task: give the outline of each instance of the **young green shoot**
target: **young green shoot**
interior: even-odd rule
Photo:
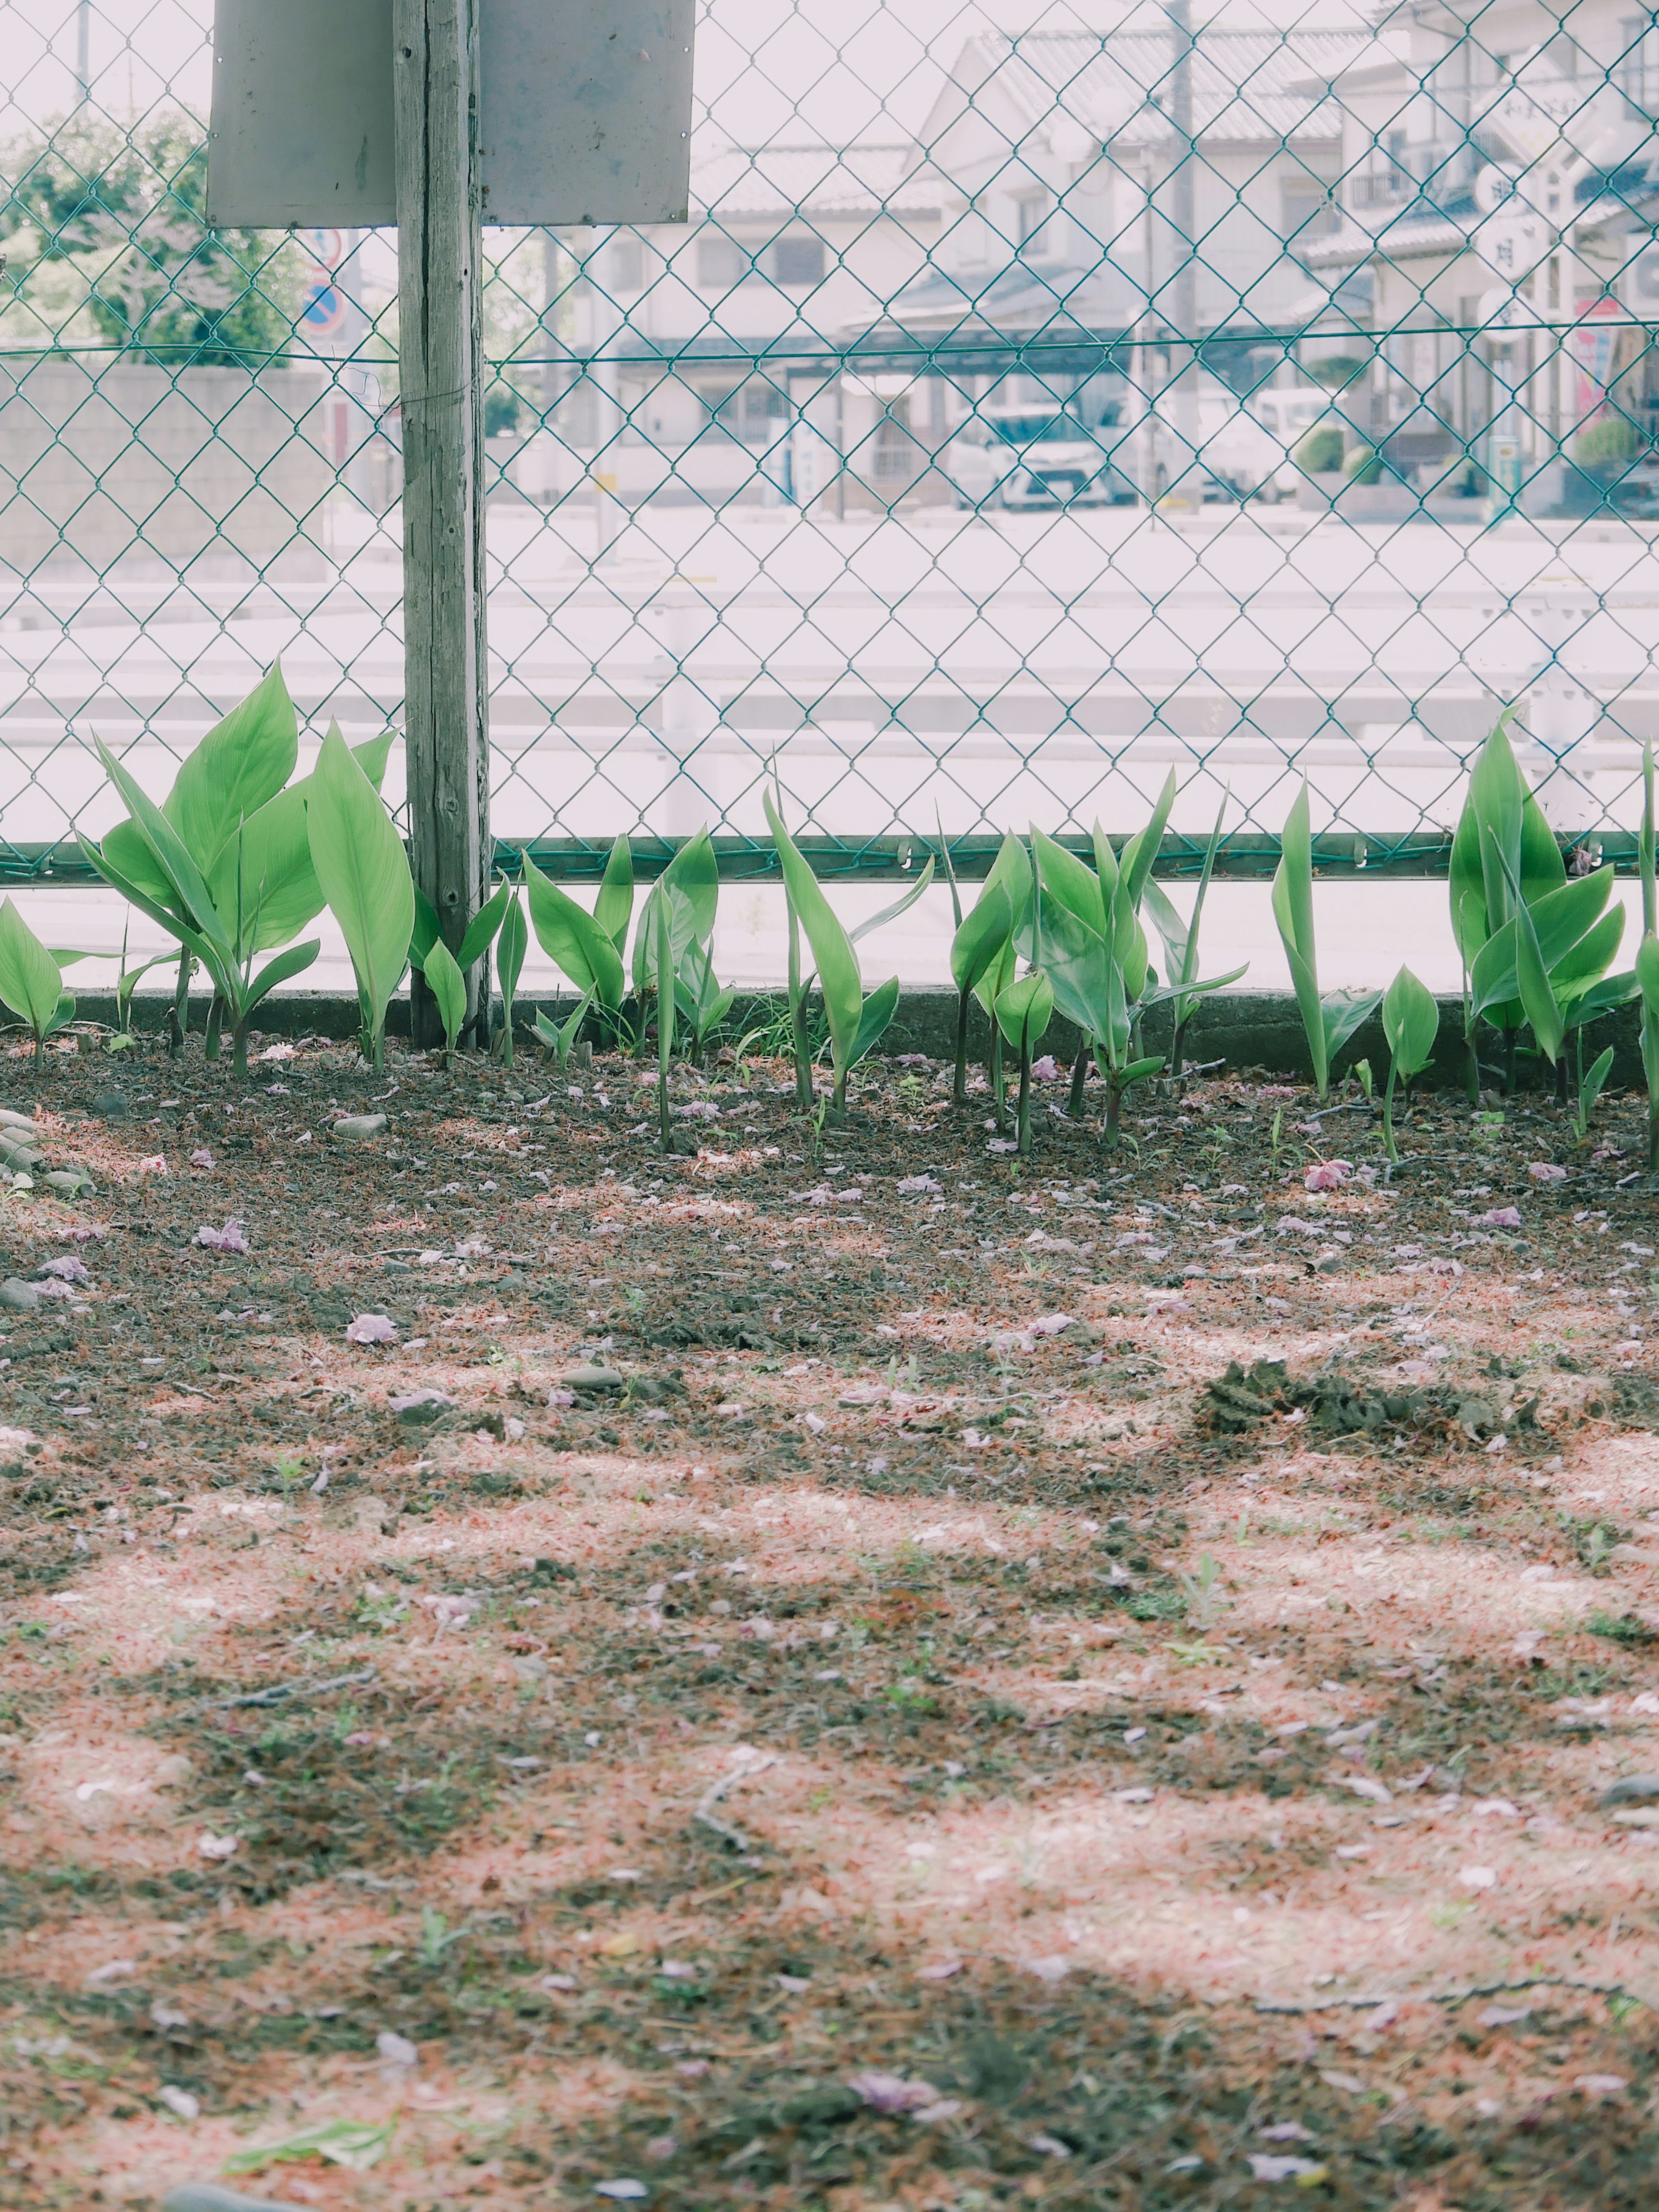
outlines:
[[[548,1016],[539,1011],[536,1013],[534,1025],[537,1036],[552,1056],[557,1073],[562,1079],[567,1073],[570,1054],[578,1039],[582,1024],[594,1002],[594,992],[590,988],[580,1000],[573,1013],[562,1024],[556,1024]]]
[[[1390,1052],[1390,1061],[1382,1107],[1382,1129],[1388,1160],[1396,1164],[1400,1158],[1395,1132],[1394,1107],[1397,1082],[1408,1086],[1429,1063],[1438,1032],[1439,1013],[1435,998],[1410,969],[1402,966],[1384,995],[1382,1012],[1382,1025]]]
[[[1289,968],[1308,1045],[1318,1100],[1322,1105],[1328,1098],[1330,1071],[1339,1052],[1376,1007],[1382,994],[1376,991],[1343,990],[1321,995],[1318,981],[1312,892],[1313,870],[1310,788],[1305,778],[1281,832],[1281,858],[1272,883],[1273,909]]]
[[[422,973],[432,993],[444,1030],[443,1061],[446,1070],[453,1069],[457,1039],[466,1018],[467,1002],[466,985],[461,967],[441,937],[431,945],[422,963]]]
[[[36,1068],[43,1066],[45,1042],[74,1017],[76,1000],[63,992],[61,970],[56,959],[26,924],[9,896],[0,905],[0,1000],[28,1026],[34,1041]]]

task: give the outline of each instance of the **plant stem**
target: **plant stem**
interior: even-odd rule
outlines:
[[[1114,1073],[1109,1070],[1106,1073],[1107,1088],[1105,1124],[1105,1142],[1107,1150],[1115,1151],[1118,1148],[1121,1131],[1121,1113],[1123,1091],[1116,1081]]]
[[[1091,1056],[1091,1048],[1088,1040],[1080,1041],[1073,1066],[1067,1104],[1068,1114],[1074,1119],[1081,1114]]]
[[[210,1001],[207,1018],[204,1040],[204,1059],[214,1061],[219,1057],[222,1030],[226,1008],[222,998],[216,992]]]
[[[1393,1108],[1396,1076],[1395,1066],[1392,1057],[1383,1098],[1382,1122],[1386,1154],[1390,1163],[1398,1164],[1400,1157],[1395,1139],[1393,1118]]]
[[[959,1105],[966,1103],[966,1067],[970,1008],[972,994],[970,987],[959,993],[956,1039],[956,1058],[951,1103]]]
[[[993,1097],[996,1128],[999,1134],[1006,1134],[1007,1119],[1004,1070],[1003,1042],[1000,1028],[993,1013],[992,1032],[988,1073]]]
[[[1191,1017],[1190,1012],[1176,1022],[1173,1030],[1170,1058],[1167,1073],[1171,1081],[1179,1081],[1182,1070],[1185,1036]]]
[[[1031,1150],[1030,1106],[1030,1026],[1029,1020],[1022,1025],[1019,1061],[1019,1081],[1017,1121],[1018,1148],[1020,1158],[1029,1157]]]
[[[236,1024],[233,1032],[233,1073],[237,1076],[245,1078],[247,1073],[247,1020],[244,1019]]]
[[[170,1021],[169,1056],[178,1056],[183,1050],[188,1016],[188,996],[191,957],[187,949],[181,950]]]
[[[795,1067],[798,1109],[805,1113],[811,1113],[814,1102],[811,1055],[805,1011],[806,993],[801,981],[799,924],[792,902],[788,905],[788,948],[787,992]]]

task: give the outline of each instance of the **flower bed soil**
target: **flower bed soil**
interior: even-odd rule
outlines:
[[[1655,1221],[1634,1100],[1611,1101],[1592,1147],[1547,1104],[1426,1102],[1389,1182],[1369,1108],[1231,1077],[1153,1103],[1120,1154],[1040,1102],[1032,1160],[992,1149],[985,1093],[957,1109],[936,1065],[871,1068],[849,1126],[814,1138],[777,1063],[676,1077],[685,1152],[665,1160],[635,1063],[436,1073],[399,1050],[378,1079],[338,1047],[302,1045],[242,1088],[191,1053],[6,1060],[3,1103],[36,1116],[46,1167],[84,1166],[93,1188],[6,1196],[0,1348],[0,2202],[16,2209],[146,2204],[240,2158],[253,2193],[315,2207],[955,2208],[1322,2204],[1474,2212],[1647,2205],[1659,2063],[1658,1821],[1638,1783],[1659,1771],[1659,1442],[1652,1434]],[[336,2119],[382,2130],[352,2166],[253,2155]],[[386,1113],[368,1142],[333,1141],[337,1117]],[[238,1220],[246,1254],[195,1241]]]

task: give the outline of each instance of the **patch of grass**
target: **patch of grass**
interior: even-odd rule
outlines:
[[[1597,1608],[1586,1616],[1583,1625],[1589,1633],[1628,1645],[1646,1645],[1659,1641],[1659,1631],[1633,1613],[1615,1615]]]

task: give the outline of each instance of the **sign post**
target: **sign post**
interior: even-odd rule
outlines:
[[[693,0],[216,0],[208,215],[216,224],[398,225],[407,775],[411,867],[453,951],[488,892],[490,866],[483,414],[481,222],[560,226],[685,222],[688,213]],[[434,1004],[417,974],[411,998],[416,1043],[442,1042]],[[483,968],[469,978],[468,1014],[483,1042],[489,993]]]
[[[411,866],[416,885],[433,903],[449,950],[458,952],[469,921],[488,897],[490,866],[482,408],[481,216],[477,154],[477,51],[472,0],[394,0],[392,75],[398,243],[406,746]],[[443,1026],[422,975],[411,975],[413,1034],[418,1045],[441,1044]],[[488,1003],[487,963],[468,978],[468,1022]]]

